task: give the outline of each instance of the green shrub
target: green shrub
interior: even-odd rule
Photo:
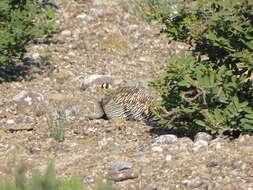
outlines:
[[[27,170],[26,165],[22,162],[21,162],[16,169],[14,176],[14,179],[8,178],[1,178],[0,181],[0,189],[3,190],[84,190],[86,189],[82,181],[79,177],[74,176],[66,178],[57,178],[55,173],[54,164],[49,164],[44,174],[42,174],[38,170],[34,172],[31,178],[26,177],[26,174]],[[112,184],[110,181],[106,180],[105,181],[97,184],[96,190],[108,190],[112,189]]]
[[[35,172],[30,180],[29,181],[26,177],[26,168],[24,164],[21,164],[17,167],[14,180],[13,182],[11,179],[1,179],[0,182],[0,189],[3,190],[83,190],[84,188],[82,183],[80,179],[76,177],[67,178],[63,179],[57,179],[55,173],[53,165],[54,164],[50,164],[47,169],[46,168],[45,174],[42,174],[38,171]]]
[[[163,30],[171,39],[191,44],[194,48],[191,52],[179,56],[170,62],[167,67],[164,75],[160,80],[151,84],[160,92],[162,99],[158,112],[158,116],[161,123],[165,123],[170,128],[184,129],[191,133],[195,131],[209,131],[214,134],[227,130],[235,129],[249,132],[253,132],[253,105],[252,76],[251,74],[253,67],[253,2],[245,0],[232,0],[228,1],[218,0],[199,0],[190,5],[181,1],[177,14],[173,16],[169,13],[153,17],[166,26]]]
[[[49,5],[44,5],[37,3],[33,0],[1,0],[0,3],[0,67],[4,69],[8,64],[15,64],[15,59],[22,59],[26,51],[25,47],[31,40],[47,35],[51,35],[58,30],[55,25],[54,18],[55,11],[53,7]],[[0,79],[5,78],[0,75]]]

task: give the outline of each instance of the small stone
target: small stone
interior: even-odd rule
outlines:
[[[117,171],[119,171],[132,168],[133,166],[133,164],[129,162],[125,161],[119,161],[115,162],[112,166],[112,170],[113,169]]]
[[[90,14],[93,16],[97,17],[101,17],[105,16],[105,12],[106,14],[105,10],[101,9],[90,9]]]
[[[206,189],[208,186],[208,181],[204,179],[196,179],[192,181],[191,181],[190,185],[191,189],[200,188],[201,186],[201,189]]]
[[[177,137],[174,135],[162,135],[158,137],[153,140],[157,143],[164,144],[170,144],[176,142],[177,142]]]
[[[199,150],[204,148],[205,149],[209,148],[208,147],[208,142],[203,140],[199,140],[197,141],[193,144],[192,149],[194,152],[199,151]]]
[[[20,99],[22,99],[26,96],[27,96],[29,92],[24,90],[22,91],[15,96],[13,98],[14,102],[15,100],[17,102],[22,100]]]
[[[165,160],[167,161],[171,161],[172,160],[172,156],[170,155],[166,155]]]
[[[200,132],[196,134],[194,138],[194,142],[198,141],[199,140],[203,140],[208,142],[212,140],[212,136],[211,135],[204,132]]]
[[[40,56],[40,54],[38,53],[34,53],[33,55],[32,53],[32,58],[35,60],[39,58]]]
[[[59,152],[68,152],[70,151],[66,148],[69,148],[65,145],[61,144],[56,144],[50,147],[50,151]]]
[[[44,114],[46,110],[45,109],[45,105],[49,104],[48,103],[48,102],[44,97],[42,94],[34,92],[22,91],[20,93],[13,97],[13,100],[17,106],[17,113],[26,114],[32,115],[31,114],[31,113],[36,116],[40,116]]]
[[[85,43],[80,43],[76,45],[73,49],[87,49],[87,47]]]
[[[77,15],[76,18],[82,20],[86,18],[87,16],[84,12],[83,14]]]
[[[67,54],[69,55],[67,56],[74,57],[76,56],[75,52],[71,51]]]
[[[157,190],[157,185],[155,184],[150,184],[146,186],[145,190]]]
[[[182,180],[181,183],[185,185],[189,184],[190,182],[190,180],[186,179],[184,180]]]
[[[212,161],[208,163],[207,166],[208,167],[216,167],[220,165],[219,162],[213,161]]]
[[[61,32],[61,35],[66,36],[71,36],[71,34],[72,34],[70,30],[65,30]]]
[[[152,148],[152,151],[155,152],[163,152],[163,148],[159,146],[156,146]]]
[[[234,159],[231,163],[231,167],[234,169],[236,169],[240,167],[241,163],[239,161],[235,160]]]
[[[221,149],[223,146],[227,141],[228,140],[219,137],[209,142],[209,147],[212,148],[217,149]]]
[[[108,139],[104,138],[102,140],[98,141],[98,143],[100,146],[104,146],[108,144],[109,143]]]
[[[29,152],[32,154],[36,153],[41,152],[41,148],[37,147],[38,146],[34,146],[29,148]]]
[[[130,179],[133,179],[138,178],[138,174],[133,172],[122,172],[118,173],[115,173],[110,175],[109,178],[111,180],[116,182],[123,181]]]
[[[12,119],[8,120],[5,122],[8,124],[15,124],[15,121]]]

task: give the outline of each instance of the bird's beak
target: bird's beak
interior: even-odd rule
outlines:
[[[96,85],[95,88],[102,88],[102,85]]]

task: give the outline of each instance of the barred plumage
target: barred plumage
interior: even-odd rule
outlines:
[[[151,115],[149,111],[150,106],[153,101],[154,97],[148,90],[144,88],[132,87],[120,87],[115,90],[110,91],[102,98],[101,103],[102,108],[105,114],[108,119],[119,118],[124,118],[128,120],[144,120],[148,119]]]

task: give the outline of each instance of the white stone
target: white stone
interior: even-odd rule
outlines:
[[[163,152],[163,148],[159,146],[156,146],[152,148],[152,151],[157,152]]]
[[[202,148],[207,149],[208,147],[208,142],[203,140],[200,140],[196,141],[193,145],[192,150],[195,152],[201,149]]]
[[[175,135],[171,135],[169,134],[167,135],[162,135],[156,138],[155,139],[156,144],[157,143],[164,144],[168,144],[173,143],[177,141],[177,137]]]
[[[37,59],[41,56],[40,55],[39,53],[34,53],[33,55],[32,53],[32,58],[36,60]]]
[[[88,16],[84,13],[82,14],[81,14],[75,17],[78,19],[82,20],[86,18]]]
[[[61,32],[61,35],[67,36],[71,36],[72,32],[71,34],[71,31],[67,30],[65,30]]]
[[[28,96],[24,99],[28,104],[29,105],[33,104],[32,103],[32,98]]]
[[[14,124],[15,122],[12,118],[11,120],[7,120],[6,123],[9,124]]]
[[[171,161],[172,160],[172,156],[170,155],[166,155],[165,160],[167,161]]]

